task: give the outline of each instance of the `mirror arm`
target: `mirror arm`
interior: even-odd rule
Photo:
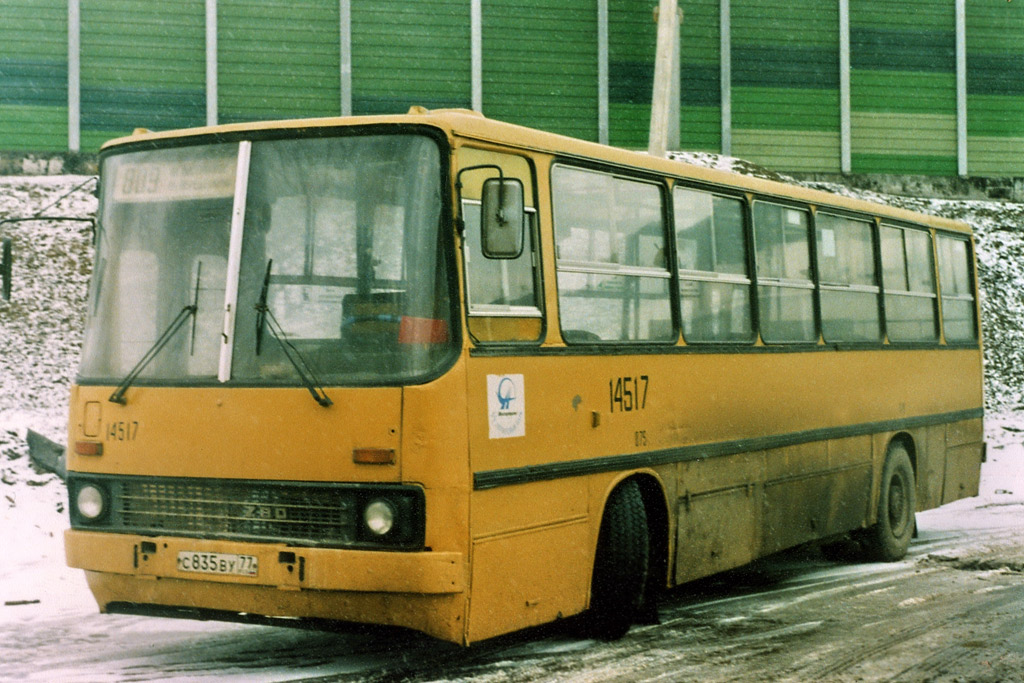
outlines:
[[[462,174],[466,172],[487,169],[492,169],[497,170],[499,179],[499,199],[498,220],[503,224],[507,222],[504,216],[504,176],[502,168],[495,164],[481,164],[467,167],[460,169],[456,175],[455,188],[458,202],[457,205],[458,214],[456,218],[456,227],[460,237],[464,237],[465,229],[465,225],[462,207]]]
[[[498,172],[499,182],[499,214],[503,212],[504,194],[504,177],[503,170],[500,166],[493,164],[483,164],[467,167],[459,170],[456,177],[455,189],[458,195],[460,207],[461,207],[461,191],[463,184],[461,178],[463,173],[471,171],[486,169],[493,169]],[[500,216],[499,220],[506,222]]]

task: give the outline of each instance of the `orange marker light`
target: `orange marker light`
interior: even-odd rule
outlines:
[[[89,456],[99,456],[103,454],[103,444],[99,442],[87,441],[76,441],[74,447],[75,454]]]
[[[391,449],[358,448],[353,450],[353,462],[361,464],[393,464],[395,461],[395,451]]]

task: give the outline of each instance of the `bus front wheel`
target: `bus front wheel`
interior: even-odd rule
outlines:
[[[894,444],[887,455],[881,479],[878,506],[878,519],[875,525],[867,530],[864,538],[867,553],[871,559],[882,561],[897,561],[905,556],[915,529],[916,489],[914,472],[907,449],[902,444]]]
[[[621,638],[637,618],[644,600],[645,587],[648,582],[649,540],[648,523],[642,496],[636,481],[629,480],[617,487],[608,498],[599,534],[592,578],[589,630],[597,637],[608,640]]]

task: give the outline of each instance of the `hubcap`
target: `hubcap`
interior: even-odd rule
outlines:
[[[907,506],[906,493],[903,480],[899,475],[894,475],[890,482],[888,505],[890,527],[894,536],[901,536],[904,532],[907,520],[906,510]]]

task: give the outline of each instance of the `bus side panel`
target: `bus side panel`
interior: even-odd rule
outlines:
[[[915,431],[921,436],[915,440],[915,467],[917,502],[917,511],[929,510],[944,503],[943,499],[947,465],[946,440],[946,425],[937,425]]]
[[[866,513],[871,481],[871,447],[869,437],[860,437],[831,442],[815,442],[767,452],[768,476],[765,483],[765,506],[764,553],[771,553],[806,542],[860,527]],[[837,462],[829,462],[833,455]]]
[[[833,506],[835,510],[830,517],[831,522],[827,530],[828,534],[841,533],[861,527],[870,515],[874,451],[873,438],[869,435],[837,439],[828,441],[829,466],[845,481],[844,496],[836,500]]]
[[[468,492],[470,485],[469,462],[465,454],[468,448],[466,437],[465,382],[464,363],[459,363],[447,374],[430,383],[403,388],[402,473],[404,482],[424,485],[426,497],[426,528],[425,545],[436,551],[459,551],[468,557],[469,515]]]
[[[680,583],[705,576],[750,562],[761,554],[763,493],[764,452],[756,452],[680,463],[677,511],[677,534],[675,582]]]
[[[980,467],[982,460],[982,447],[978,444],[970,444],[953,448],[947,450],[947,464],[943,504],[964,498],[978,495],[980,479]]]
[[[979,419],[959,422],[946,425],[946,461],[943,503],[951,502],[958,499],[978,495],[981,465],[983,454],[983,422]]]
[[[471,597],[468,641],[473,642],[511,631],[551,621],[583,611],[587,605],[591,571],[591,527],[587,512],[586,479],[576,478],[552,482],[542,482],[475,492],[471,499],[474,530]]]

